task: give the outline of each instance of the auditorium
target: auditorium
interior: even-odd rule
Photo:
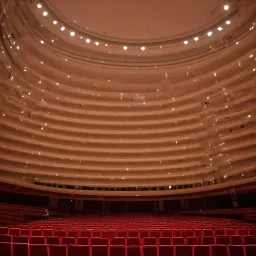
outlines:
[[[0,256],[256,256],[256,0],[21,0],[0,0]]]

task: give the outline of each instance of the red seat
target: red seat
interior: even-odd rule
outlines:
[[[114,245],[126,245],[126,242],[124,237],[115,237],[111,239],[111,244]]]
[[[59,239],[60,238],[56,236],[52,236],[50,237],[46,237],[46,243],[48,244],[59,245],[60,244]]]
[[[66,237],[67,233],[65,230],[55,230],[54,235],[55,236],[62,237]]]
[[[173,229],[172,232],[172,236],[175,237],[182,237],[181,234],[181,230],[179,229]]]
[[[70,244],[71,245],[75,245],[76,244],[75,239],[74,237],[62,237],[61,241],[62,239],[62,244],[66,245]]]
[[[42,236],[31,236],[30,239],[30,244],[45,244],[45,238]]]
[[[201,229],[194,229],[194,236],[201,237],[202,236],[202,232]]]
[[[91,236],[95,238],[101,238],[101,232],[99,231],[92,231],[91,234],[92,232]]]
[[[68,256],[90,256],[90,246],[86,245],[69,245],[68,248]]]
[[[13,243],[13,256],[28,256],[29,254],[29,252],[28,243]]]
[[[127,246],[139,246],[140,244],[140,239],[137,237],[128,237],[127,240]]]
[[[190,237],[194,236],[194,234],[193,230],[182,230],[181,233],[181,235],[183,238]]]
[[[125,237],[126,239],[127,235],[127,232],[125,231],[117,231],[117,232],[116,236],[119,237]]]
[[[245,245],[245,248],[246,256],[255,256],[256,254],[256,245]]]
[[[202,231],[203,235],[203,236],[207,236],[210,237],[214,236],[214,231],[211,229],[203,229],[203,233]]]
[[[204,245],[208,245],[215,244],[214,237],[212,236],[205,236],[201,238],[201,244]]]
[[[141,256],[141,247],[139,246],[128,246],[127,249],[127,256]]]
[[[234,245],[243,245],[242,237],[239,235],[233,235],[235,236],[230,236],[231,244]]]
[[[116,232],[114,231],[103,231],[102,234],[102,238],[111,238],[116,237]]]
[[[184,242],[184,238],[182,237],[174,237],[172,238],[173,244],[174,245],[184,245],[185,243]]]
[[[89,231],[81,231],[81,237],[89,237],[90,239],[91,235],[91,232]]]
[[[3,256],[1,255],[6,256],[12,256],[12,247],[11,243],[5,242],[0,242],[0,255]]]
[[[256,239],[256,229],[250,229],[250,235],[253,235]]]
[[[225,234],[225,230],[223,229],[216,229],[215,232],[215,236],[224,236]]]
[[[31,234],[31,233],[30,229],[21,229],[20,234],[22,236],[30,236]]]
[[[194,248],[194,256],[209,256],[211,255],[210,246],[208,245],[195,245]]]
[[[6,234],[7,236],[8,232],[8,227],[0,227],[0,234]]]
[[[187,237],[186,239],[187,243],[185,244],[190,245],[198,245],[198,237]]]
[[[11,242],[12,238],[12,236],[10,235],[4,234],[0,234],[0,242]]]
[[[221,236],[216,236],[216,244],[221,244],[226,245],[230,244],[230,237],[225,235]]]
[[[219,245],[215,244],[217,245],[211,245],[212,255],[213,256],[228,256],[227,246],[225,245]]]
[[[190,245],[176,245],[175,248],[175,255],[178,256],[192,256],[193,254],[193,247]]]
[[[51,237],[49,236],[53,236],[53,234],[54,230],[52,229],[43,229],[42,232],[43,232],[43,236],[46,236],[44,237],[48,236]]]
[[[247,235],[249,235],[248,229],[237,229],[237,234],[242,236]]]
[[[20,235],[20,229],[18,228],[9,228],[9,235],[21,236]]]
[[[67,231],[67,236],[70,237],[74,237],[75,238],[80,237],[80,232],[78,230],[74,231],[75,230],[69,230],[71,231]]]
[[[159,256],[174,256],[173,245],[160,245],[159,248]]]
[[[89,242],[89,238],[87,237],[78,237],[77,240],[77,244],[80,245],[89,245],[90,243]]]
[[[111,245],[110,248],[110,256],[125,256],[126,252],[126,250],[125,246],[119,245]]]
[[[108,256],[108,246],[106,245],[92,245],[92,252],[91,256]]]
[[[231,236],[232,235],[236,235],[236,230],[234,229],[225,229],[226,233],[225,231],[226,235]]]
[[[99,238],[94,237],[92,238],[91,239],[91,245],[108,245],[109,243],[108,239],[106,238]]]
[[[43,236],[43,233],[41,229],[31,229],[31,236]]]
[[[244,254],[244,250],[243,245],[229,245],[228,248],[229,252],[229,256],[245,256]]]
[[[170,239],[173,235],[172,234],[172,230],[163,230],[162,233],[162,237],[170,237]]]
[[[159,231],[153,230],[149,232],[149,236],[152,237],[156,237],[157,238],[161,237],[161,232]]]
[[[28,243],[29,241],[28,236],[13,236],[12,238],[12,242],[15,243]]]
[[[149,231],[139,231],[140,238],[149,237]]]
[[[143,240],[143,245],[157,245],[157,239],[153,237],[144,237]]]
[[[45,244],[30,244],[30,256],[48,256],[48,252],[47,245]]]
[[[128,237],[139,237],[139,235],[138,231],[133,231],[135,230],[131,231],[128,231]]]
[[[254,236],[250,235],[247,235],[243,236],[244,245],[255,244],[256,244],[256,241]]]
[[[156,256],[158,255],[157,250],[157,246],[155,245],[145,245],[142,247],[143,255],[144,256]]]
[[[66,245],[56,245],[51,244],[50,246],[49,244],[49,256],[65,256],[67,255],[66,250],[66,248],[67,250]]]
[[[171,239],[168,237],[159,237],[159,245],[171,245]]]

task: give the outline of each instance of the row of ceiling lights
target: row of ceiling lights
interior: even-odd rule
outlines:
[[[228,11],[229,9],[229,5],[225,4],[223,8],[224,8],[225,11]],[[206,34],[210,37],[211,37],[213,33],[214,32],[210,31]],[[44,17],[48,16],[48,12],[46,11],[44,11],[43,14]],[[70,34],[70,36],[74,37],[75,36],[75,32],[71,31]],[[38,3],[37,6],[40,10],[42,8],[42,4]],[[129,47],[125,45],[124,47],[123,45],[123,49],[125,52],[128,48]],[[146,47],[145,46],[141,46],[141,51],[145,51]],[[197,35],[195,38],[194,36],[194,41],[198,41],[199,39],[199,37]],[[89,38],[85,40],[88,44],[92,41]],[[218,31],[222,31],[224,29],[221,27],[217,27]],[[60,29],[62,31],[64,31],[66,29],[63,25]],[[227,20],[226,23],[228,25],[232,24],[231,23],[231,21]],[[55,19],[53,22],[54,26],[55,25],[58,23]],[[184,43],[186,45],[190,42],[187,40],[185,40]],[[96,41],[95,44],[97,47],[99,44],[99,42]],[[105,46],[108,46],[106,43]],[[161,45],[160,47],[162,48]]]

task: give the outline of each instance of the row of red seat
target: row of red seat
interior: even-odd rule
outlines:
[[[223,245],[178,245],[174,246],[170,245],[152,246],[111,246],[97,245],[93,246],[79,245],[36,245],[21,243],[8,243],[0,242],[0,255],[7,256],[100,256],[170,256],[256,256],[256,245],[231,245],[227,246]]]
[[[44,236],[75,237],[101,237],[105,238],[120,237],[176,237],[201,236],[205,236],[228,235],[254,235],[256,238],[256,229],[237,228],[231,229],[224,228],[220,229],[190,229],[182,230],[176,229],[154,230],[107,230],[103,231],[99,230],[65,230],[43,229],[26,229],[16,228],[0,227],[0,234],[6,234],[20,236],[20,235],[35,236]]]
[[[174,238],[166,237],[162,237],[158,238],[154,237],[146,237],[142,238],[134,237],[130,237],[126,238],[122,237],[106,238],[95,238],[79,237],[77,238],[73,237],[69,237],[47,236],[20,236],[0,235],[0,242],[28,243],[33,244],[65,244],[88,245],[145,245],[181,245],[185,244],[190,245],[200,245],[223,244],[227,245],[230,244],[239,245],[256,244],[256,240],[254,236],[248,235],[242,236],[238,235],[232,236],[220,236],[212,237],[214,236],[197,237],[195,236],[183,238],[184,237],[172,237]]]

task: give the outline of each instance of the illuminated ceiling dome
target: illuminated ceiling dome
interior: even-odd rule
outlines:
[[[1,4],[1,84],[0,122],[1,134],[1,182],[48,193],[69,194],[87,197],[136,197],[142,198],[158,196],[167,197],[208,192],[255,182],[256,152],[256,130],[255,125],[256,89],[256,2],[252,0],[237,1],[203,0],[156,0],[146,1],[90,0],[75,0],[71,1],[55,0],[36,1],[32,0],[3,0]]]

